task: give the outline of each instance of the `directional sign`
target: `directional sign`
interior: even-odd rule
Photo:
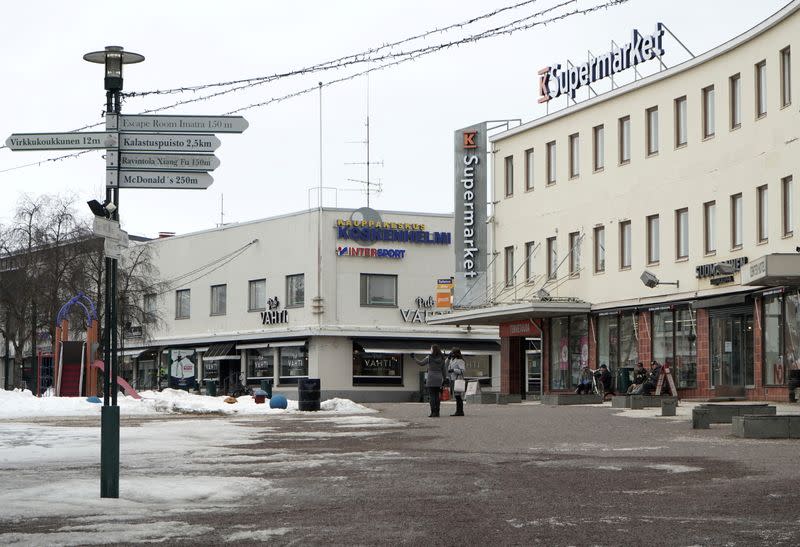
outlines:
[[[150,132],[199,133],[242,133],[249,127],[248,123],[242,116],[174,116],[152,115],[120,115],[118,119],[118,130],[129,132],[135,131]]]
[[[212,152],[220,146],[221,142],[216,136],[200,134],[188,135],[182,134],[120,133],[120,150],[124,152],[131,151],[187,152]]]
[[[107,153],[107,167],[114,167],[118,166],[123,169],[130,170],[186,171],[195,172],[203,172],[212,171],[220,165],[219,159],[210,154],[187,154],[133,153],[120,153],[118,162],[116,151]]]
[[[73,132],[71,133],[48,133],[12,134],[6,141],[6,146],[15,151],[40,150],[96,149],[116,148],[118,140],[116,132]]]
[[[122,230],[120,229],[119,222],[99,217],[94,217],[93,230],[94,235],[106,238],[116,239],[120,239]]]
[[[183,172],[142,171],[126,170],[119,170],[119,188],[154,188],[177,189],[207,189],[213,182],[213,178],[205,173]],[[117,171],[107,171],[107,186],[113,187]]]

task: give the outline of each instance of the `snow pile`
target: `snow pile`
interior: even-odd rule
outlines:
[[[227,396],[212,397],[190,393],[182,390],[166,389],[162,391],[145,391],[140,393],[142,399],[136,399],[121,394],[117,397],[121,415],[152,415],[176,413],[184,414],[251,415],[298,413],[298,401],[289,399],[287,409],[270,409],[268,400],[263,404],[256,404],[252,396],[242,396],[237,398],[235,403],[226,403]],[[37,398],[28,390],[19,390],[7,391],[0,389],[0,418],[26,418],[80,416],[92,416],[100,414],[102,405],[88,402],[85,397],[47,397]],[[361,414],[377,412],[347,399],[334,398],[320,403],[321,411],[342,414]]]

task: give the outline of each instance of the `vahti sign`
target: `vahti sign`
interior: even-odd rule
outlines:
[[[559,64],[546,67],[539,71],[539,104],[568,93],[574,100],[576,91],[581,87],[595,82],[657,57],[661,57],[665,53],[662,44],[665,28],[662,23],[656,23],[656,32],[651,35],[644,35],[634,28],[632,32],[632,40],[627,44],[595,57],[583,64],[561,69],[563,65]]]

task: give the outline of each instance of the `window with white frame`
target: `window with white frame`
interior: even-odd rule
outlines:
[[[547,184],[555,184],[556,180],[557,171],[556,170],[556,141],[548,142],[546,146],[547,158],[546,164],[547,170]]]
[[[248,311],[258,311],[266,309],[266,279],[258,279],[248,281]]]
[[[211,286],[211,306],[210,315],[226,315],[227,286],[223,284]]]
[[[716,252],[716,205],[715,201],[712,201],[704,203],[704,252],[707,254],[712,254]]]
[[[574,178],[580,176],[580,165],[579,142],[579,135],[578,133],[569,136],[569,154],[570,174],[570,178]]]
[[[740,74],[737,73],[729,78],[730,98],[730,125],[731,129],[738,129],[741,125],[741,79]]]
[[[741,248],[743,237],[743,220],[742,216],[743,212],[742,198],[742,194],[738,193],[730,197],[731,205],[731,248],[736,249]]]
[[[619,164],[627,164],[630,160],[630,116],[626,116],[619,119]]]
[[[649,265],[658,264],[660,260],[660,224],[659,215],[652,215],[647,217],[647,261]]]
[[[509,246],[504,248],[505,270],[505,286],[508,287],[514,286],[515,282],[514,255],[514,246]]]
[[[675,213],[676,223],[676,260],[682,260],[687,259],[689,254],[689,237],[688,214],[688,208],[677,209]]]
[[[181,289],[175,291],[176,299],[176,312],[175,319],[186,319],[190,318],[190,289]]]
[[[525,190],[532,190],[534,187],[534,149],[533,148],[525,150]]]
[[[714,85],[706,87],[702,91],[703,117],[703,122],[702,126],[703,130],[703,138],[710,138],[714,136],[715,132],[715,98]]]
[[[657,154],[659,150],[659,135],[658,112],[658,107],[653,107],[646,110],[647,136],[647,155],[649,156]]]
[[[570,258],[569,261],[569,272],[571,277],[576,277],[580,275],[581,236],[579,232],[573,232],[569,234]]]
[[[304,306],[304,274],[286,275],[286,307],[300,307]]]
[[[605,271],[605,230],[604,226],[598,226],[594,228],[594,269],[595,273],[600,273]]]
[[[619,228],[620,232],[619,235],[620,246],[619,247],[620,251],[619,255],[620,269],[629,269],[631,266],[631,240],[632,236],[631,229],[631,221],[627,220],[619,223]]]
[[[513,156],[509,156],[505,158],[505,169],[504,173],[505,177],[505,196],[507,197],[513,195],[514,178],[513,169]]]
[[[756,188],[757,196],[757,242],[762,243],[768,241],[768,236],[769,232],[768,225],[768,185],[764,185]]]
[[[756,106],[756,117],[760,118],[766,115],[767,111],[766,74],[766,62],[765,60],[755,64]]]
[[[360,276],[360,298],[361,306],[374,306],[397,307],[397,275],[377,274],[368,274],[362,273]]]
[[[597,171],[604,169],[604,125],[600,125],[593,128],[593,160],[594,170]]]
[[[548,255],[547,269],[548,279],[557,279],[557,274],[558,262],[556,237],[547,238],[547,257]]]
[[[685,96],[675,99],[675,146],[676,148],[684,146],[687,144],[687,100]]]
[[[781,67],[781,103],[782,107],[790,106],[791,102],[791,62],[790,47],[787,47],[780,51]]]
[[[534,273],[533,262],[534,258],[533,256],[535,249],[535,241],[531,241],[525,243],[525,278],[527,282],[533,281]]]
[[[793,176],[787,176],[782,179],[782,216],[783,236],[791,236],[793,233],[793,222],[794,212],[793,201]]]

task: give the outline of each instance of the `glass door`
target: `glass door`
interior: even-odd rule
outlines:
[[[728,386],[743,387],[747,385],[752,385],[754,368],[753,357],[753,318],[752,314],[711,317],[711,351],[710,360],[713,386]]]

